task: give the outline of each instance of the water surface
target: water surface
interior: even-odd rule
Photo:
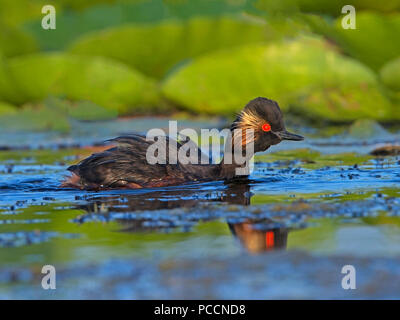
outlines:
[[[377,158],[367,154],[380,142],[396,142],[399,136],[394,133],[363,141],[358,138],[320,137],[310,129],[306,141],[298,144],[285,142],[256,157],[254,171],[248,180],[228,184],[223,182],[195,183],[175,187],[133,190],[83,191],[58,187],[67,174],[66,167],[93,152],[102,140],[128,132],[133,126],[141,133],[154,122],[141,120],[108,123],[100,126],[78,123],[79,130],[65,137],[56,133],[1,133],[0,172],[0,298],[112,298],[119,299],[142,298],[235,298],[246,299],[297,298],[399,298],[400,218],[400,159],[396,157]],[[57,270],[57,290],[47,292],[41,288],[41,267],[46,264],[54,265]],[[357,290],[342,290],[341,285],[341,267],[352,263],[357,269]],[[204,127],[204,122],[188,122],[184,126]],[[165,120],[158,119],[160,126],[165,126]],[[207,125],[222,125],[216,122]]]

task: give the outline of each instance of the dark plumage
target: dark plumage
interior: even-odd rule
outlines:
[[[68,168],[69,171],[73,172],[73,176],[63,183],[63,187],[74,187],[88,189],[113,188],[143,188],[176,185],[192,181],[223,180],[235,178],[236,174],[236,168],[244,166],[234,163],[226,165],[223,159],[220,164],[184,164],[178,160],[176,164],[171,162],[168,156],[169,145],[176,146],[177,150],[187,143],[194,143],[187,140],[182,142],[178,142],[166,136],[166,164],[149,164],[146,158],[146,153],[149,147],[155,142],[146,140],[145,136],[137,135],[121,136],[109,141],[116,146],[103,152],[93,154],[79,163]],[[247,143],[254,142],[254,153],[266,150],[272,145],[277,144],[283,140],[303,140],[303,137],[287,132],[285,128],[280,108],[275,101],[264,98],[256,98],[248,103],[233,123],[231,127],[232,136],[238,134],[234,129],[242,129],[245,133],[247,129],[254,129],[254,137],[248,141],[244,133],[238,140],[242,145],[244,150]],[[196,145],[197,158],[206,157]],[[249,159],[253,154],[245,154]],[[234,144],[237,140],[233,139],[230,143]]]

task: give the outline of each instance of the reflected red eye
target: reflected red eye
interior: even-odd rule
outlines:
[[[262,126],[262,130],[267,132],[271,130],[271,128],[270,124],[267,123]]]

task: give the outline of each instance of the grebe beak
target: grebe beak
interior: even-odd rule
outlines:
[[[279,132],[275,132],[276,135],[282,140],[287,140],[300,141],[304,140],[304,137],[293,133],[291,133],[287,131],[281,131]]]

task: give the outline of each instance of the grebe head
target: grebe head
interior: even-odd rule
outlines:
[[[250,101],[240,113],[231,126],[231,130],[242,129],[242,145],[247,143],[254,142],[254,152],[264,151],[270,146],[280,143],[283,140],[287,140],[300,141],[304,139],[302,136],[286,131],[282,113],[277,102],[262,97],[258,97]],[[247,129],[251,129],[254,131],[254,135],[250,142],[246,140],[245,133]]]

